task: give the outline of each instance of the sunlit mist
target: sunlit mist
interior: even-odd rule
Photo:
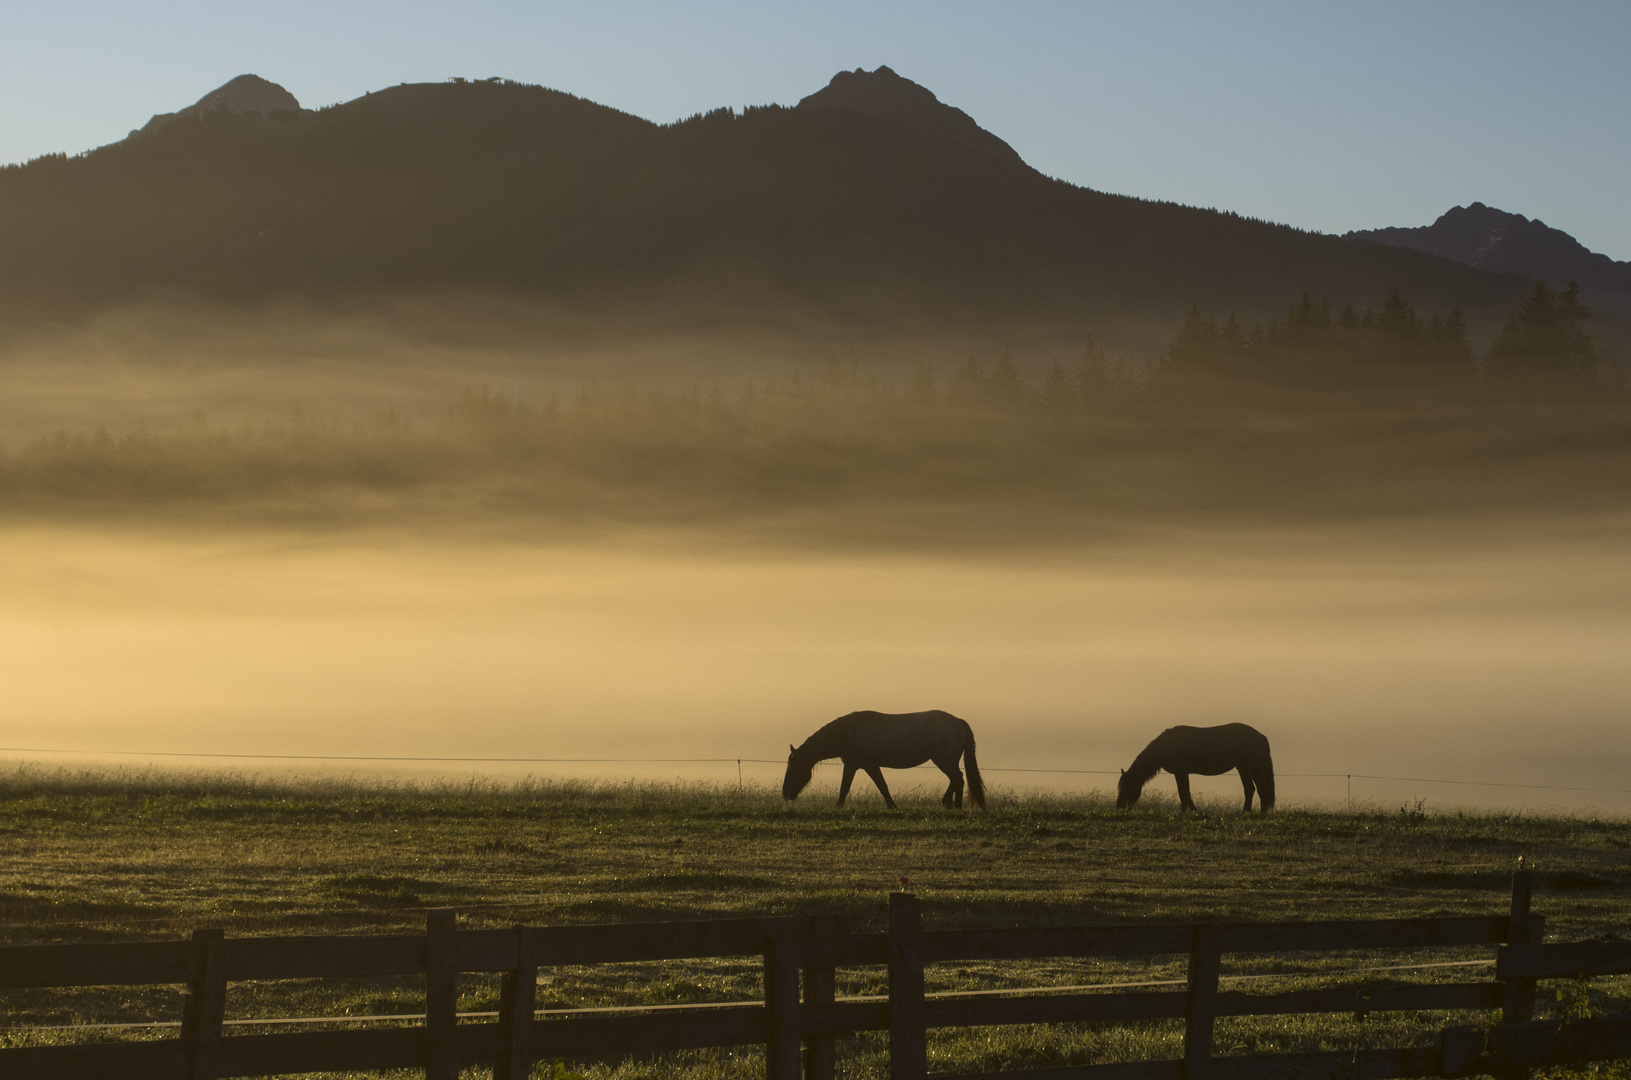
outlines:
[[[1299,777],[1298,773],[1359,774],[1616,788],[1631,757],[1620,725],[1631,667],[1631,575],[1611,539],[1549,536],[1514,545],[1471,535],[1337,537],[1325,532],[1150,536],[1138,543],[1029,557],[838,555],[732,545],[693,535],[627,537],[595,545],[460,539],[405,530],[327,537],[288,532],[210,534],[11,527],[0,538],[0,664],[10,747],[103,752],[253,754],[531,758],[712,758],[719,762],[576,762],[419,766],[458,771],[733,780],[741,757],[749,780],[770,780],[787,745],[847,710],[945,708],[972,721],[985,767],[999,786],[1107,787],[1105,776],[1005,770],[1115,770],[1164,725],[1246,720],[1272,736],[1285,802],[1426,796],[1437,805],[1627,806],[1626,796]],[[267,770],[299,764],[225,760],[193,763]],[[389,763],[308,763],[305,768],[388,769]],[[1229,777],[1198,789],[1233,796]]]

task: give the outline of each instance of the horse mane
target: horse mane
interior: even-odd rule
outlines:
[[[1140,792],[1143,787],[1162,767],[1157,763],[1158,754],[1155,749],[1155,744],[1153,740],[1134,760],[1124,772],[1123,783],[1132,783]]]
[[[823,760],[837,755],[837,749],[829,750],[833,745],[842,741],[842,736],[859,723],[863,715],[859,710],[839,717],[825,724],[813,733],[795,749],[795,753],[801,760],[807,758],[813,762]]]

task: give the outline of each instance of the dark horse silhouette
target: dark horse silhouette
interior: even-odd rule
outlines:
[[[1183,811],[1194,810],[1189,783],[1189,774],[1216,775],[1238,768],[1245,795],[1244,811],[1250,811],[1255,785],[1263,812],[1271,811],[1275,802],[1274,775],[1268,740],[1254,728],[1239,722],[1212,727],[1175,726],[1159,734],[1121,774],[1118,788],[1117,809],[1128,809],[1136,803],[1149,779],[1162,769],[1174,773]]]
[[[964,777],[957,767],[960,756],[966,766],[969,798],[975,807],[985,809],[983,782],[976,763],[974,736],[968,722],[943,711],[931,710],[912,713],[892,714],[869,711],[853,712],[827,723],[797,747],[791,747],[783,788],[784,799],[793,800],[810,783],[815,763],[836,757],[842,760],[844,768],[837,804],[844,805],[857,769],[864,770],[877,786],[888,808],[896,808],[880,769],[907,769],[932,760],[951,780],[941,802],[947,807],[962,807]]]

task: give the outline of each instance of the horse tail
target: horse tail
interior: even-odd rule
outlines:
[[[1275,804],[1275,785],[1272,758],[1265,741],[1260,772],[1256,779],[1261,811],[1266,812],[1272,810]]]
[[[977,765],[975,740],[971,728],[964,753],[964,763],[970,801],[975,808],[985,809],[985,792],[982,778]]]

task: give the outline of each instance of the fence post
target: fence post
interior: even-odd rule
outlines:
[[[526,1080],[531,1074],[532,1059],[530,1049],[536,1003],[537,966],[533,946],[533,931],[526,927],[517,927],[517,951],[514,969],[505,973],[501,984],[500,1015],[502,1050],[493,1070],[493,1080]]]
[[[1533,871],[1521,869],[1513,873],[1510,918],[1507,940],[1508,945],[1531,944],[1531,924],[1530,913],[1533,879]],[[1534,980],[1512,980],[1505,983],[1503,993],[1503,1022],[1512,1023],[1531,1019],[1535,989]]]
[[[836,1044],[833,1034],[817,1034],[806,1037],[804,1080],[836,1080]],[[803,971],[803,1000],[806,1005],[833,1005],[836,999],[835,969],[831,967],[806,967]],[[838,931],[837,919],[830,915],[817,915],[814,922],[814,932],[817,939],[834,937]]]
[[[1512,890],[1507,945],[1520,945],[1532,943],[1530,910],[1533,884],[1533,872],[1522,868],[1512,874]],[[1515,979],[1504,982],[1502,1023],[1528,1022],[1532,1015],[1535,986],[1534,980]],[[1501,1068],[1495,1073],[1499,1080],[1521,1080],[1531,1074],[1527,1068]]]
[[[799,958],[796,939],[777,937],[768,942],[764,958],[764,986],[767,1021],[766,1066],[766,1080],[799,1080],[801,1068],[801,1035],[799,1025]]]
[[[1205,1080],[1209,1072],[1221,956],[1221,929],[1215,926],[1201,925],[1195,928],[1188,969],[1183,1075],[1185,1080]]]
[[[887,941],[890,1080],[921,1080],[927,1074],[924,968],[920,947],[921,919],[918,897],[912,893],[896,892],[889,895]]]
[[[197,947],[196,977],[189,985],[184,1006],[181,1033],[186,1059],[185,1074],[188,1080],[215,1080],[215,1054],[222,1032],[226,989],[227,957],[223,931],[219,929],[201,929],[194,932],[192,939]]]
[[[425,1073],[427,1080],[458,1080],[459,1066],[456,1042],[457,975],[455,946],[456,914],[450,907],[426,911],[425,967],[426,975],[426,1010]]]

